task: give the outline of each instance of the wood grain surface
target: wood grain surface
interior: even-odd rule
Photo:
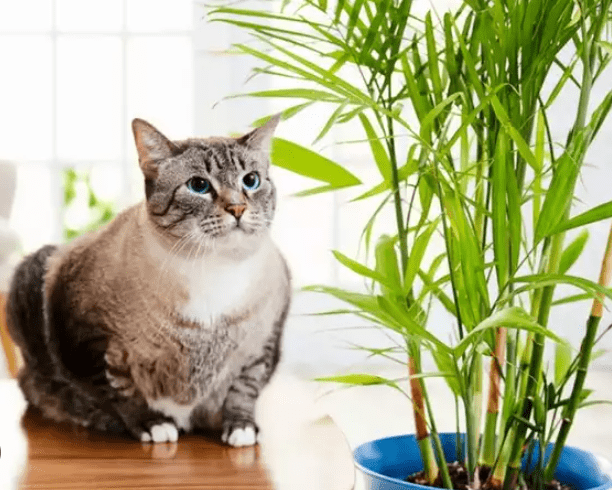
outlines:
[[[258,447],[232,448],[221,444],[218,434],[195,435],[181,436],[178,443],[149,444],[98,434],[48,422],[32,411],[27,411],[22,422],[29,444],[29,460],[23,488],[52,490],[69,489],[127,489],[134,490],[167,489],[272,489],[260,459]]]

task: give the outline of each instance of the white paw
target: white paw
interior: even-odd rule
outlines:
[[[255,428],[251,425],[249,425],[244,428],[236,428],[234,429],[226,428],[222,435],[222,441],[234,447],[252,446],[257,443],[257,438]]]
[[[141,442],[152,442],[156,443],[169,442],[176,442],[178,439],[178,430],[174,424],[165,422],[161,424],[155,425],[151,428],[149,432],[143,432],[141,435]]]

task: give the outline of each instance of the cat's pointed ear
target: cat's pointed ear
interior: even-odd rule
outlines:
[[[157,166],[159,162],[174,155],[178,150],[175,144],[149,123],[141,119],[136,118],[132,122],[132,127],[139,159],[140,166],[146,178],[153,179],[157,177]]]
[[[259,127],[239,138],[238,137],[238,142],[254,150],[258,150],[268,154],[270,153],[271,143],[275,130],[280,120],[280,114],[276,114],[269,119],[263,126]]]

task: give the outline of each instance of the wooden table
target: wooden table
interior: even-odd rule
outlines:
[[[52,490],[67,489],[127,489],[134,490],[167,489],[236,489],[272,489],[259,457],[259,447],[233,448],[221,444],[217,434],[181,436],[178,443],[148,444],[73,429],[69,426],[53,424],[42,419],[38,414],[27,411],[22,422],[27,434],[29,449],[28,467],[23,488]]]

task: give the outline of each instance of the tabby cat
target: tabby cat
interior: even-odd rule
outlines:
[[[275,188],[269,176],[269,148],[278,117],[273,117],[263,126],[239,138],[196,138],[172,142],[146,121],[135,119],[132,124],[147,199],[119,214],[111,223],[64,246],[46,246],[24,259],[13,277],[7,307],[9,330],[25,361],[18,380],[27,400],[49,418],[105,431],[125,433],[141,440],[155,442],[176,441],[180,430],[208,429],[221,430],[223,441],[234,446],[255,444],[258,430],[254,421],[254,403],[279,362],[281,334],[290,303],[290,277],[285,261],[268,234],[275,208]]]

